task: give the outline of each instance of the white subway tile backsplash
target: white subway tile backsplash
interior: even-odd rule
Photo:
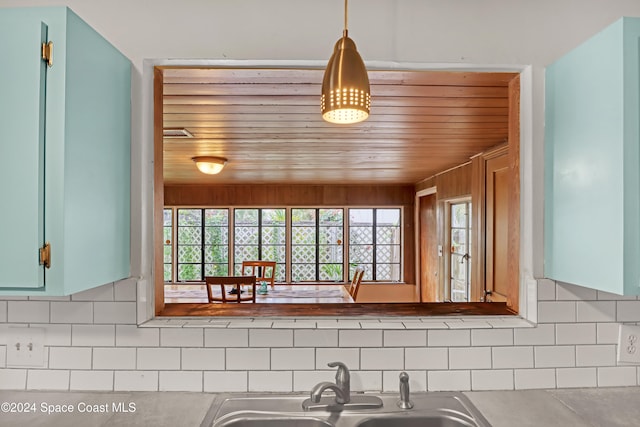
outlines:
[[[556,387],[556,373],[555,369],[516,369],[514,374],[515,386],[515,390],[536,389],[547,389]]]
[[[204,342],[204,329],[192,328],[187,329],[181,328],[162,328],[160,331],[160,346],[165,347],[202,347]]]
[[[555,344],[555,326],[552,324],[539,324],[535,327],[529,328],[514,329],[514,345],[551,345]]]
[[[351,376],[351,390],[357,392],[378,391],[382,389],[382,371],[352,371]]]
[[[455,370],[470,369],[490,369],[492,364],[491,347],[470,347],[466,348],[449,348],[449,369]]]
[[[136,324],[136,302],[94,302],[94,323],[111,324]]]
[[[27,369],[0,369],[0,390],[21,390],[26,388],[27,382]]]
[[[315,369],[315,348],[271,348],[271,370],[294,370]]]
[[[385,347],[425,347],[427,342],[427,334],[426,330],[405,330],[401,331],[391,330],[385,330],[383,333],[383,343]]]
[[[92,348],[84,347],[51,347],[49,350],[49,368],[54,369],[73,369],[77,370],[82,369],[91,369],[92,365]]]
[[[576,351],[574,346],[541,346],[535,348],[535,367],[540,368],[576,367]]]
[[[93,324],[93,302],[69,302],[51,302],[51,323],[83,324]]]
[[[621,366],[615,367],[601,367],[597,368],[597,379],[598,387],[612,387],[635,386],[637,385],[636,367],[628,366]]]
[[[596,300],[597,298],[597,291],[593,289],[588,288],[567,283],[557,282],[556,287],[556,298],[558,301],[567,300],[583,300],[581,301]]]
[[[593,387],[597,386],[597,373],[596,368],[559,368],[556,370],[557,380],[557,386],[561,388]]]
[[[382,330],[339,330],[339,347],[382,347]]]
[[[180,370],[180,365],[181,353],[179,348],[139,348],[137,351],[137,369],[142,370]]]
[[[586,366],[584,367],[592,366],[615,366],[616,362],[616,345],[578,345],[576,348],[576,366]]]
[[[470,330],[458,329],[460,330],[429,330],[428,333],[427,343],[429,347],[454,347],[458,346],[467,347],[471,345]]]
[[[319,329],[317,330],[294,330],[294,346],[299,347],[338,347],[338,329]]]
[[[576,321],[576,303],[573,301],[562,301],[552,302],[542,301],[538,303],[538,321],[541,323],[570,323]]]
[[[114,391],[158,391],[158,386],[159,376],[157,371],[116,371],[114,377]]]
[[[571,344],[596,344],[596,328],[595,323],[575,323],[573,324],[560,324],[556,325],[556,344],[560,345]]]
[[[537,279],[538,287],[538,300],[541,301],[548,300],[552,300],[550,301],[556,300],[556,286],[555,281],[548,279]]]
[[[114,301],[114,295],[113,284],[105,285],[79,292],[71,296],[71,300],[76,301]]]
[[[72,325],[58,324],[31,324],[30,327],[40,328],[44,329],[44,346],[70,346],[72,341]]]
[[[0,301],[0,323],[4,323],[7,322],[7,308],[8,302],[6,301]]]
[[[173,391],[196,392],[203,392],[203,372],[187,371],[159,371],[159,391]]]
[[[449,368],[449,348],[405,348],[405,368],[417,370],[421,369],[430,370],[443,370]]]
[[[335,382],[335,370],[330,371],[293,371],[293,392],[304,392],[308,393],[318,382],[326,381]]]
[[[159,346],[159,328],[139,328],[135,325],[116,325],[116,346],[123,347],[155,347]]]
[[[290,371],[250,371],[248,374],[248,392],[289,392],[293,391],[293,373]]]
[[[616,320],[619,322],[640,322],[640,301],[617,301],[617,316]]]
[[[270,369],[270,348],[226,348],[226,370],[266,370]]]
[[[431,371],[427,372],[427,381],[428,391],[466,391],[471,390],[471,378],[470,371],[466,370],[460,371],[448,370],[450,371]]]
[[[327,366],[328,363],[338,361],[345,363],[350,370],[360,369],[360,348],[315,348],[315,361],[316,363],[315,368],[320,370],[329,369],[334,369]]]
[[[236,372],[204,372],[204,392],[248,392],[248,373],[245,371],[238,371]]]
[[[225,349],[219,348],[181,348],[181,370],[200,370],[204,371],[211,370],[225,370]]]
[[[492,351],[493,369],[515,369],[532,368],[534,367],[533,358],[533,347],[528,346],[516,347],[493,347]]]
[[[74,346],[98,347],[115,346],[115,325],[72,325],[72,339],[71,344]]]
[[[14,323],[50,323],[50,318],[50,302],[42,301],[8,301],[7,310],[7,322]],[[53,323],[53,318],[51,320]]]
[[[0,368],[5,368],[6,366],[6,353],[7,347],[4,345],[0,345]]]
[[[293,330],[281,329],[257,330],[249,330],[249,347],[293,347]]]
[[[597,344],[617,344],[618,340],[620,323],[598,323],[596,326],[596,336]]]
[[[101,391],[112,391],[114,384],[114,371],[104,371],[94,370],[92,371],[71,371],[70,376],[70,390]]]
[[[616,322],[616,301],[579,301],[576,303],[577,311],[577,322]]]
[[[363,348],[361,351],[361,364],[360,369],[365,370],[403,369],[404,369],[404,348]]]
[[[249,342],[248,337],[248,329],[219,329],[204,329],[204,343],[205,347],[247,347]]]
[[[135,279],[126,279],[114,283],[114,301],[136,301],[136,296],[137,284]]]
[[[514,333],[513,329],[475,329],[471,331],[471,346],[504,346],[513,345],[514,339]]]
[[[409,376],[409,380],[410,392],[423,392],[427,391],[427,371],[413,371],[409,370],[405,371]],[[386,370],[382,372],[383,382],[382,392],[388,392],[399,393],[399,383],[400,385],[399,376],[401,371]]]
[[[471,373],[471,389],[475,391],[488,390],[514,390],[514,370],[473,370]]]
[[[38,390],[69,390],[70,371],[66,370],[29,370],[27,377],[27,389]]]
[[[133,348],[93,348],[93,369],[131,370],[136,369],[137,349]]]
[[[597,299],[600,300],[612,300],[616,301],[621,300],[637,300],[637,297],[632,295],[624,296],[612,293],[601,291],[597,291]]]

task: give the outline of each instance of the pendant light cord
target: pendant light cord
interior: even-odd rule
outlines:
[[[345,0],[344,7],[344,24],[343,37],[348,37],[348,0]]]

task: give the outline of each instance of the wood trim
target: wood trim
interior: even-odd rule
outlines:
[[[473,220],[472,227],[472,260],[471,283],[471,293],[470,297],[471,301],[483,301],[485,288],[486,284],[485,280],[486,270],[486,226],[485,205],[486,207],[485,182],[486,166],[485,159],[481,156],[477,156],[472,159],[472,216]]]
[[[153,156],[154,162],[154,186],[153,219],[154,251],[153,264],[155,296],[154,304],[156,316],[164,309],[164,274],[163,255],[163,219],[164,197],[163,158],[163,115],[162,111],[163,99],[163,72],[157,66],[154,70],[154,152]]]
[[[389,316],[407,317],[426,316],[447,316],[488,315],[492,316],[517,314],[502,303],[390,303],[303,304],[212,304],[200,303],[196,304],[176,303],[168,303],[159,315],[169,317],[180,316],[211,316],[222,317],[226,316],[239,317],[273,317],[290,316],[294,317],[339,316],[364,316],[374,317]]]
[[[509,232],[508,230],[509,241],[508,245],[510,256],[508,262],[508,273],[509,287],[507,297],[507,303],[508,307],[517,312],[519,308],[520,282],[520,76],[518,75],[509,82],[509,128],[508,132],[510,180],[509,185]]]

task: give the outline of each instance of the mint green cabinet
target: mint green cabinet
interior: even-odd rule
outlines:
[[[622,18],[563,57],[547,68],[545,83],[545,170],[544,265],[545,277],[622,295],[640,295],[640,45],[640,18]]]
[[[66,295],[128,277],[130,269],[130,84],[131,78],[130,61],[69,9],[64,7],[41,8],[0,8],[0,199],[0,295]],[[40,265],[39,249],[46,243],[50,244],[50,267]],[[41,44],[53,42],[51,67],[41,57]]]

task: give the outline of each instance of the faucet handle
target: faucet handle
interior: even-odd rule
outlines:
[[[327,365],[330,367],[336,367],[338,368],[335,379],[339,383],[348,383],[350,379],[350,373],[348,368],[345,364],[341,362],[336,361],[334,362],[329,362]]]

